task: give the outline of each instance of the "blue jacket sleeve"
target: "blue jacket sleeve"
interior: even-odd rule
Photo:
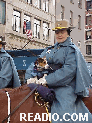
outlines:
[[[47,49],[46,47],[42,53],[41,53],[40,57],[43,58],[45,56],[46,56]]]
[[[34,65],[33,61],[26,71],[25,76],[25,81],[28,79],[33,78],[32,74],[34,66]]]
[[[73,78],[75,77],[76,71],[76,63],[75,54],[75,50],[70,47],[69,46],[69,50],[66,58],[65,61],[64,65],[62,66],[63,67],[57,70],[53,73],[52,73],[45,77],[48,85],[51,86],[65,86],[70,83]]]
[[[12,73],[13,75],[12,68],[10,63],[10,59],[7,57],[3,58],[3,60],[1,66],[2,67],[0,73],[0,89],[3,88],[7,87],[7,86],[11,80],[12,78]]]

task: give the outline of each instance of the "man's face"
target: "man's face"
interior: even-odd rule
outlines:
[[[68,38],[66,37],[70,37],[69,36],[67,32],[67,29],[63,29],[65,30],[59,30],[55,31],[55,33],[56,39],[58,43],[63,42]]]

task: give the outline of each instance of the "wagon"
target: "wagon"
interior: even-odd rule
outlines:
[[[25,83],[24,82],[25,74],[26,70],[32,62],[34,62],[39,56],[44,49],[28,49],[24,50],[6,50],[8,54],[9,53],[11,55],[14,60],[14,62],[16,66],[19,76],[20,80],[21,80],[21,84]]]

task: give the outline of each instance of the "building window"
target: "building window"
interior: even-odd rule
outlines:
[[[0,1],[0,24],[5,24],[6,20],[6,2],[2,1]]]
[[[90,0],[85,2],[87,2],[87,10],[92,9],[92,0]]]
[[[86,16],[86,25],[91,25],[91,14],[90,16]]]
[[[12,25],[12,29],[17,32],[20,32],[20,24],[21,26],[20,19],[20,12],[15,10],[13,12]]]
[[[71,38],[72,43],[73,42],[73,38]]]
[[[86,54],[89,55],[91,54],[91,45],[86,45]]]
[[[82,46],[81,45],[81,42],[79,40],[78,42],[78,47]]]
[[[43,10],[47,12],[49,12],[49,0],[43,0]]]
[[[81,29],[81,17],[82,16],[78,15],[78,29]]]
[[[87,31],[86,32],[86,40],[91,39],[91,30]]]
[[[43,40],[44,40],[48,41],[49,39],[49,24],[45,22],[43,22]]]
[[[55,6],[55,0],[53,0],[53,6]]]
[[[70,0],[70,3],[74,4],[73,0]]]
[[[64,6],[61,5],[61,18],[63,21],[64,17]]]
[[[70,11],[70,25],[73,26],[73,13],[74,12]]]
[[[35,1],[34,5],[40,9],[41,9],[41,0],[35,0]]]
[[[32,0],[27,0],[27,4],[28,3],[32,4]]]
[[[32,4],[32,0],[23,0],[26,2]]]
[[[78,0],[78,7],[82,9],[82,0]]]
[[[31,24],[31,17],[25,14],[24,15],[24,21],[26,22],[30,22],[30,26]],[[23,30],[23,34],[25,34],[26,33],[24,27]]]
[[[26,21],[30,22],[31,21],[30,16],[29,16],[25,14],[24,15],[24,21],[28,22]]]
[[[34,19],[34,37],[40,39],[40,24],[41,26],[40,22],[41,24],[40,20]]]

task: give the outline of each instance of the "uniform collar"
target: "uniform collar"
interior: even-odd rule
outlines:
[[[5,53],[6,52],[2,47],[0,51],[0,52]]]
[[[69,46],[69,45],[74,43],[71,42],[71,38],[69,36],[64,42],[58,43],[57,41],[56,45],[59,46]]]

